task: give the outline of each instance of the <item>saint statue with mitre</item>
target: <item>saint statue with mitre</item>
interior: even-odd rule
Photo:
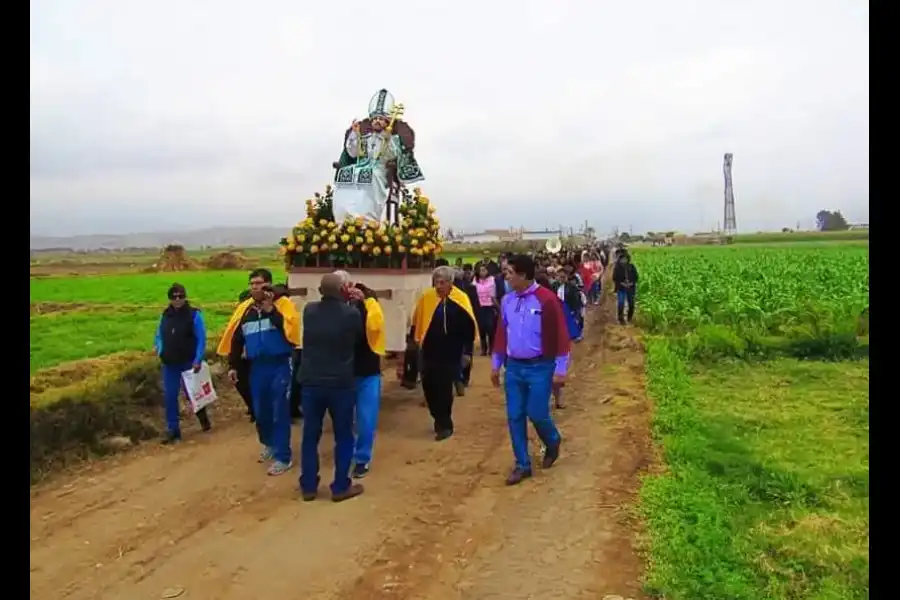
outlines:
[[[360,121],[355,121],[345,133],[343,150],[339,160],[332,165],[336,169],[333,201],[334,217],[338,222],[350,217],[361,217],[378,220],[383,220],[387,202],[392,193],[396,198],[402,186],[423,181],[424,177],[414,156],[415,134],[409,125],[401,119],[403,108],[385,88],[375,94],[369,104],[368,117]]]

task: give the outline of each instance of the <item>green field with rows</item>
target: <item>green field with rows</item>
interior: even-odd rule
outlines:
[[[666,465],[663,473],[645,478],[638,507],[646,523],[647,590],[670,599],[717,598],[741,599],[780,598],[858,599],[868,598],[868,245],[846,244],[802,247],[707,247],[634,251],[634,261],[640,270],[637,312],[647,352],[648,392],[654,406],[652,431]]]

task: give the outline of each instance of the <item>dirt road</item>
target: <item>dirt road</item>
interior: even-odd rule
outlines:
[[[635,526],[629,510],[640,470],[648,464],[650,449],[647,437],[648,408],[643,389],[643,357],[629,330],[607,325],[609,305],[590,314],[588,336],[575,350],[575,369],[568,388],[568,408],[557,413],[564,440],[561,460],[551,469],[512,489],[503,485],[512,461],[501,392],[489,387],[487,359],[476,359],[472,386],[455,407],[456,436],[442,443],[432,441],[427,410],[420,406],[420,392],[403,390],[387,378],[372,473],[365,481],[366,495],[339,505],[324,499],[302,504],[296,490],[297,470],[278,478],[267,477],[255,460],[257,448],[253,427],[243,421],[219,427],[210,436],[193,435],[178,448],[147,447],[97,464],[77,477],[60,478],[33,491],[31,509],[31,589],[33,598],[136,600],[169,597],[224,600],[359,599],[601,599],[610,594],[638,599],[641,565],[632,548]],[[330,481],[330,433],[323,438],[323,485]],[[295,449],[300,429],[294,428]]]

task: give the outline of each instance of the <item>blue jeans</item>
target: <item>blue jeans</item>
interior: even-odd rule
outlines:
[[[282,357],[252,360],[250,368],[250,387],[258,435],[260,443],[271,449],[275,460],[286,464],[291,461],[291,423],[289,399],[291,372],[290,355]]]
[[[301,463],[300,486],[301,492],[308,493],[318,490],[320,464],[318,450],[318,446],[322,436],[324,418],[327,411],[331,416],[334,439],[334,480],[331,485],[332,494],[339,494],[345,492],[351,484],[349,474],[354,451],[354,436],[353,429],[354,409],[356,402],[356,390],[351,387],[345,388],[332,388],[304,385],[302,391],[302,408],[304,416],[301,446]]]
[[[517,468],[531,470],[531,462],[528,450],[527,429],[527,420],[531,421],[539,437],[546,447],[551,447],[560,442],[561,436],[550,415],[550,401],[555,361],[547,360],[528,362],[509,359],[506,364],[505,377],[505,390],[509,433]]]
[[[635,292],[634,288],[624,288],[617,291],[617,316],[620,321],[622,321],[625,315],[625,307],[627,303],[627,318],[630,322],[633,318],[635,307]]]
[[[162,376],[165,410],[166,424],[168,432],[175,437],[181,437],[179,418],[179,408],[178,401],[180,393],[183,387],[182,373],[192,368],[192,364],[188,363],[183,365],[162,365]]]
[[[381,392],[381,374],[364,377],[356,377],[357,388],[355,413],[356,421],[356,439],[353,460],[358,464],[367,464],[371,462],[375,434],[380,406]]]

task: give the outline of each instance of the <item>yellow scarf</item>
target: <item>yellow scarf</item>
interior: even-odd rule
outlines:
[[[287,341],[294,346],[300,346],[300,316],[294,304],[289,298],[282,296],[273,303],[275,307],[283,317],[284,323],[284,331]],[[244,315],[255,301],[251,298],[240,303],[228,322],[217,349],[217,354],[221,356],[228,356],[230,353],[234,334]]]
[[[412,321],[414,328],[415,341],[419,346],[423,342],[434,314],[441,300],[433,286],[423,292],[417,302]],[[453,285],[448,296],[449,300],[460,306],[471,319],[475,327],[475,340],[479,339],[478,327],[473,308],[468,296]]]
[[[372,351],[380,356],[386,355],[386,339],[384,327],[385,320],[383,312],[378,301],[374,298],[368,298],[364,300],[364,304],[366,311],[366,321],[365,325],[366,337],[369,346]]]

